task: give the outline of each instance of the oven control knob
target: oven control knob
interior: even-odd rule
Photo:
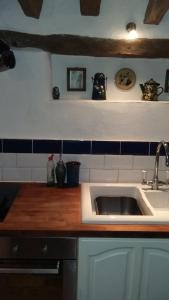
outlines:
[[[17,244],[12,247],[12,251],[15,255],[17,253],[19,249],[19,245]]]
[[[45,244],[42,249],[42,252],[44,255],[47,254],[48,249],[48,245],[46,244]]]

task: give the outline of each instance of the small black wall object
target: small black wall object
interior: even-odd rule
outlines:
[[[53,86],[52,93],[53,99],[57,100],[58,99],[60,98],[60,94],[59,89],[56,85],[54,88]]]
[[[92,98],[94,100],[106,100],[106,84],[105,86],[107,78],[104,77],[106,76],[102,73],[97,73],[94,75],[94,79],[92,76],[93,83],[93,87]]]
[[[15,57],[13,51],[12,52],[7,44],[5,44],[1,39],[0,42],[0,71],[4,71],[9,69],[13,69],[15,66],[16,62]]]

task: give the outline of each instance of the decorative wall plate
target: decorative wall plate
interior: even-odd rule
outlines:
[[[130,89],[135,85],[136,79],[136,75],[134,71],[128,68],[124,68],[122,69],[121,69],[116,73],[115,78],[115,83],[118,88],[125,91],[126,89],[126,91]]]

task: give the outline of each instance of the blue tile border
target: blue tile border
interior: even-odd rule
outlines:
[[[121,155],[149,155],[149,142],[121,142]]]
[[[3,141],[2,139],[3,147],[3,152],[6,153],[32,153],[32,140],[22,139],[4,139]]]
[[[95,140],[91,141],[87,140],[55,140],[33,139],[35,140],[29,139],[0,139],[0,153],[60,153],[62,148],[64,154],[77,154],[110,155],[146,155],[144,156],[151,155],[155,156],[157,146],[159,142],[153,142],[131,141],[101,141]],[[162,148],[161,155],[164,155],[164,151]]]
[[[61,151],[61,140],[33,140],[33,153],[60,153]]]
[[[67,140],[63,140],[63,153],[68,154],[91,154],[91,141],[83,141]]]
[[[92,154],[118,154],[116,155],[120,154],[120,142],[104,141],[92,141]]]

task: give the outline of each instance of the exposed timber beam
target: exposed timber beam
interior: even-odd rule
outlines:
[[[18,1],[20,4],[25,15],[31,17],[36,18],[38,19],[40,15],[41,10],[43,2],[43,0],[18,0]]]
[[[12,31],[0,30],[0,39],[6,43],[11,47],[22,48],[37,48],[55,54],[86,56],[101,57],[117,57],[140,58],[169,58],[169,39],[144,39],[128,40],[110,39],[91,37],[71,35],[65,35],[59,34],[55,35],[41,35],[24,33]]]
[[[100,8],[101,0],[80,0],[80,5],[81,15],[90,16],[98,16],[100,12]]]
[[[149,2],[146,11],[144,20],[144,24],[153,24],[158,25],[169,8],[169,0],[149,0]]]

